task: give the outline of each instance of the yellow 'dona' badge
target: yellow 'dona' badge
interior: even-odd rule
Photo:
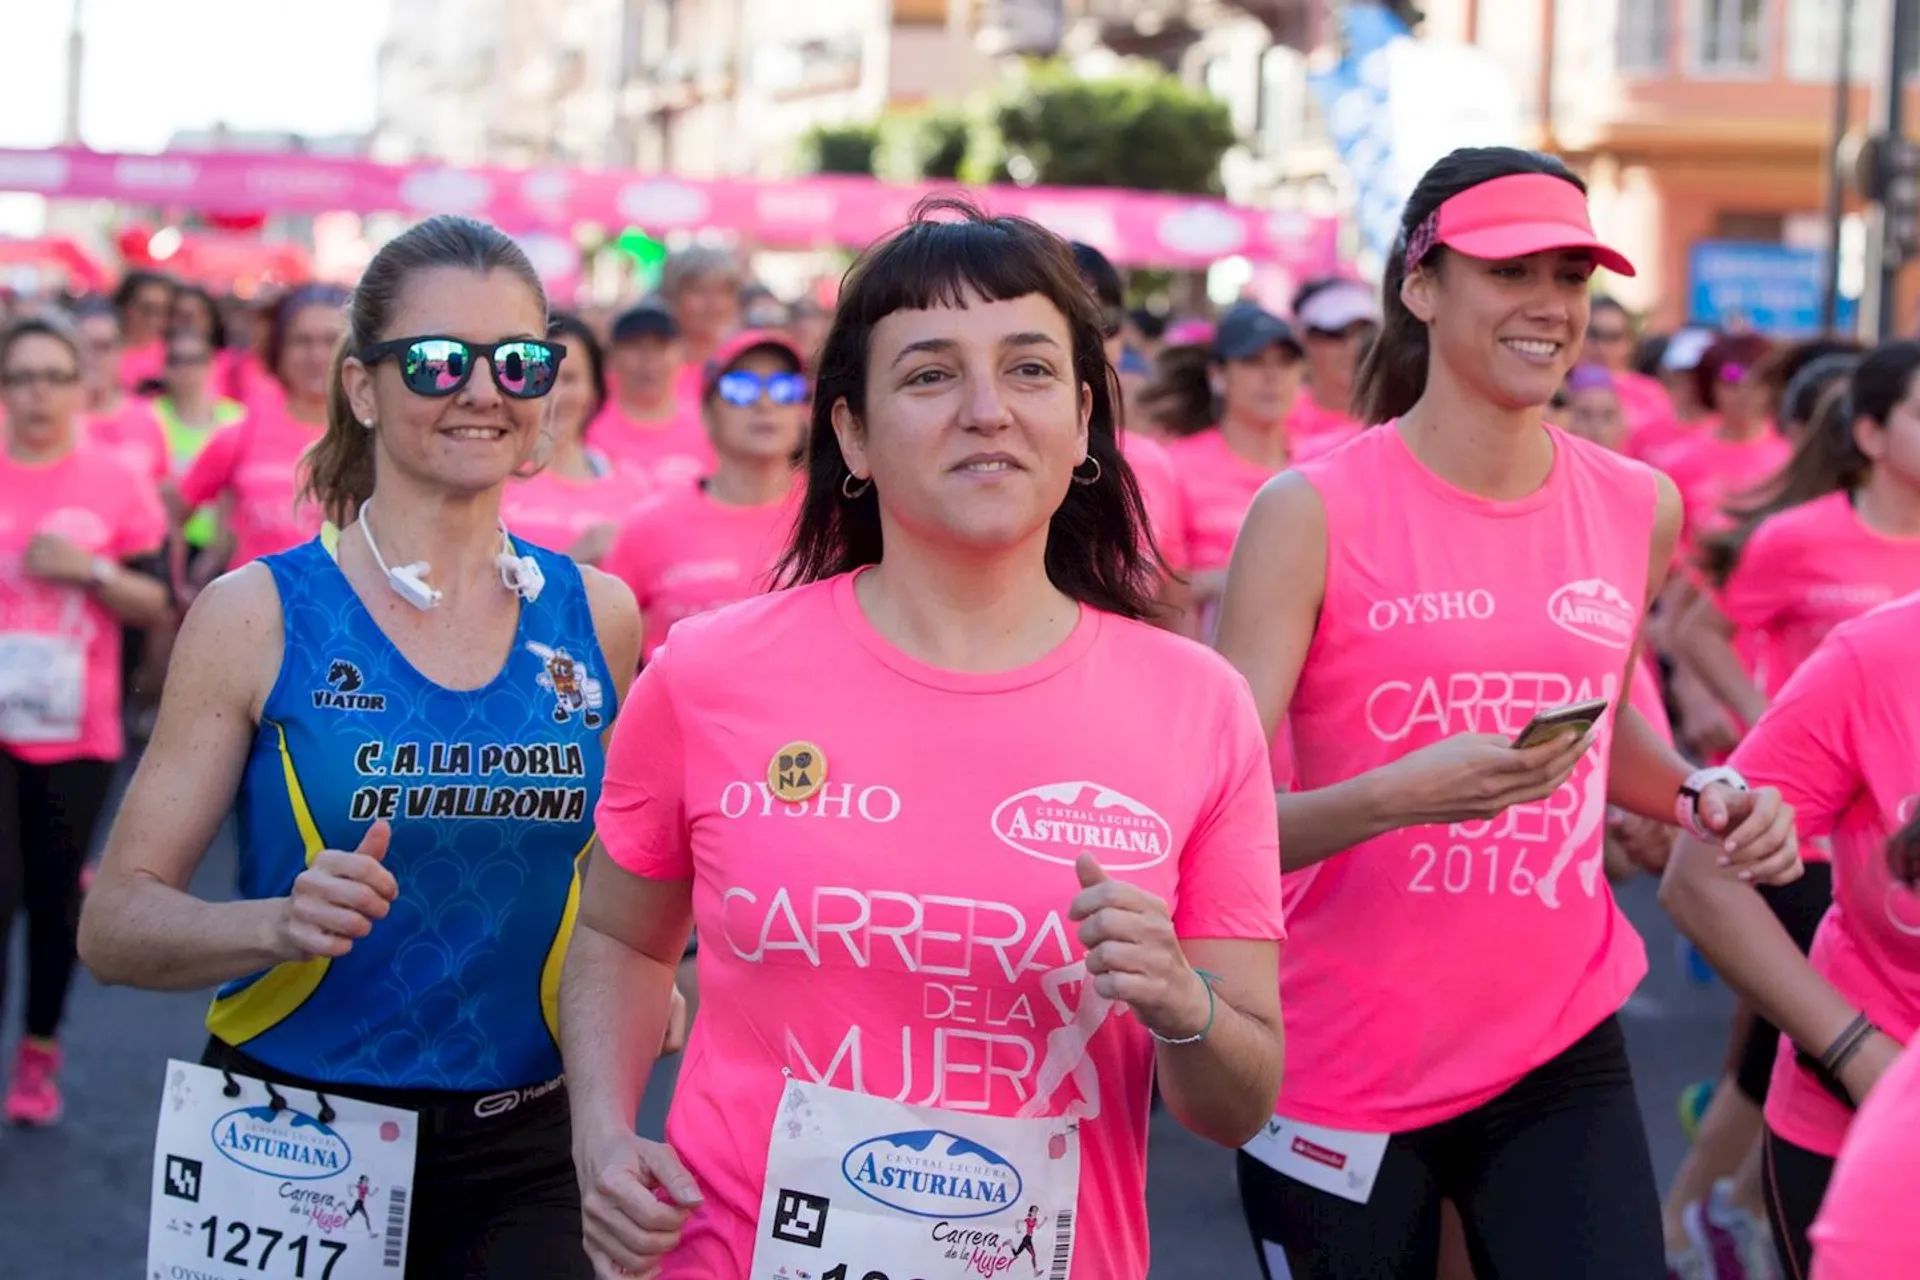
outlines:
[[[826,782],[827,760],[821,749],[815,744],[798,740],[783,746],[770,761],[767,773],[768,786],[774,798],[784,802],[795,803],[803,802],[814,796]]]

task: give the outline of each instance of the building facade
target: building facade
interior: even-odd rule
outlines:
[[[794,171],[800,138],[814,125],[868,121],[893,108],[964,96],[998,75],[995,59],[971,37],[966,0],[839,0],[803,5],[786,0],[630,0],[628,18],[636,52],[619,101],[635,167],[700,176],[739,174],[774,176]]]

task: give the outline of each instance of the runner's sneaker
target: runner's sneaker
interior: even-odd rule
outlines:
[[[1666,1256],[1666,1280],[1718,1280],[1698,1252],[1690,1247],[1679,1251],[1669,1251]]]
[[[17,1054],[14,1071],[4,1103],[4,1114],[7,1122],[19,1125],[42,1127],[57,1124],[63,1113],[63,1102],[56,1078],[61,1064],[61,1052],[54,1042],[29,1037],[22,1040]]]
[[[1717,1181],[1708,1199],[1688,1206],[1684,1213],[1685,1230],[1697,1253],[1710,1260],[1714,1280],[1780,1280],[1778,1257],[1766,1221],[1734,1205],[1730,1198],[1731,1180]]]

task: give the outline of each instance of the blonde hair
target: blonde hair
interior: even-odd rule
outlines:
[[[302,495],[320,507],[328,520],[340,528],[350,523],[375,488],[374,444],[371,430],[357,420],[347,395],[344,377],[346,359],[380,342],[408,280],[422,271],[462,267],[480,275],[503,269],[520,278],[534,293],[544,314],[548,304],[540,277],[522,248],[510,237],[487,223],[461,216],[439,214],[414,226],[383,245],[370,262],[347,304],[348,331],[334,357],[327,398],[327,424],[322,438],[311,448],[302,463]]]

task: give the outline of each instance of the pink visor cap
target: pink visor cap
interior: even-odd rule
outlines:
[[[1563,179],[1544,174],[1519,174],[1488,180],[1448,199],[1420,226],[1409,241],[1405,260],[1408,271],[1419,264],[1436,245],[1444,245],[1467,256],[1487,260],[1516,258],[1548,250],[1589,249],[1596,264],[1622,276],[1635,276],[1635,268],[1623,254],[1602,242],[1592,229],[1585,197],[1579,188]]]

